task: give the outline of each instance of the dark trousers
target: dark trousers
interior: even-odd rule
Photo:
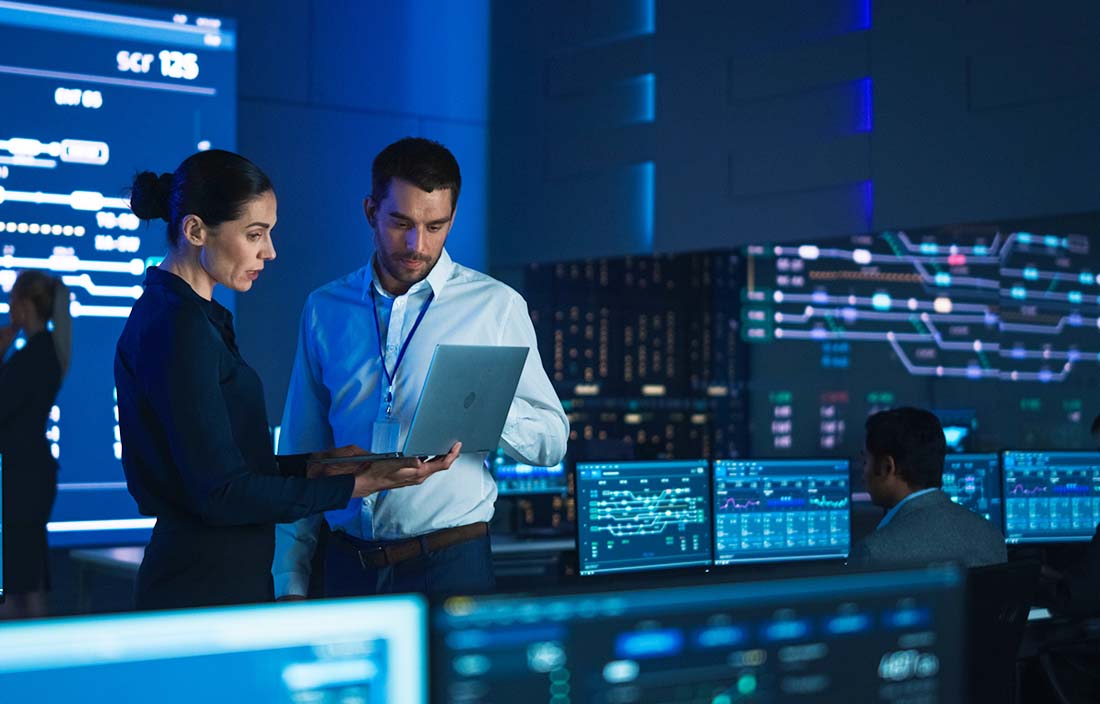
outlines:
[[[456,544],[440,550],[424,552],[419,556],[393,565],[376,568],[363,566],[354,547],[338,534],[331,534],[328,541],[325,564],[325,593],[327,597],[366,596],[380,594],[416,592],[432,597],[455,595],[491,593],[495,589],[490,540],[488,535]]]

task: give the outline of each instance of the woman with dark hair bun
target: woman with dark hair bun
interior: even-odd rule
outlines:
[[[220,149],[192,154],[171,174],[140,173],[133,182],[130,207],[140,219],[164,219],[168,224],[169,253],[160,265],[147,270],[144,293],[135,304],[118,343],[115,370],[124,466],[128,487],[142,513],[158,518],[137,578],[136,607],[150,609],[272,601],[271,567],[275,523],[290,522],[313,513],[345,507],[350,499],[387,489],[416,484],[453,463],[458,451],[429,462],[405,459],[323,465],[313,460],[366,454],[360,447],[350,446],[308,456],[276,457],[273,453],[260,378],[244,361],[236,343],[231,313],[212,299],[215,284],[246,293],[276,254],[271,236],[276,220],[276,198],[270,180],[255,164],[240,156]]]
[[[46,615],[49,587],[47,524],[56,495],[58,465],[46,436],[46,425],[71,358],[71,327],[69,290],[60,280],[40,271],[24,271],[17,277],[9,296],[10,325],[0,328],[0,358],[4,357],[21,330],[27,342],[5,362],[0,362],[0,455],[2,459],[3,523],[3,568],[4,586],[8,602],[0,612],[0,618],[40,617]]]

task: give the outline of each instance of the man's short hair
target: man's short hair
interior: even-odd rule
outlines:
[[[436,141],[417,137],[407,137],[389,145],[375,157],[372,167],[372,198],[377,204],[386,198],[392,179],[398,178],[407,181],[429,193],[437,189],[451,189],[452,212],[456,206],[461,185],[461,176],[458,162],[448,149]]]
[[[922,489],[941,486],[946,450],[945,436],[939,419],[932,412],[912,407],[902,407],[872,414],[866,421],[866,449],[876,460],[888,455],[892,457],[901,477],[912,489]]]

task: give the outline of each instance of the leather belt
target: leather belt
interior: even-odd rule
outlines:
[[[380,542],[364,541],[342,532],[336,533],[341,541],[356,552],[364,569],[391,566],[420,556],[426,553],[443,549],[488,535],[488,522],[479,522],[460,526],[444,529],[413,538],[394,541]]]

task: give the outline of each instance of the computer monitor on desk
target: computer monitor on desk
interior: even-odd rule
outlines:
[[[5,626],[0,630],[0,691],[4,702],[29,701],[54,704],[99,700],[120,703],[156,702],[163,704],[262,702],[273,704],[350,701],[362,704],[422,704],[427,701],[426,606],[419,597],[399,596],[286,605],[254,606],[52,620]]]
[[[490,467],[497,485],[499,496],[516,496],[550,494],[566,494],[568,490],[568,479],[565,461],[553,466],[535,466],[518,461],[499,451],[490,456]]]
[[[953,567],[759,582],[709,583],[540,596],[506,595],[449,599],[432,610],[433,700],[439,704],[536,701],[613,702],[838,702],[842,704],[909,701],[961,702],[963,669],[963,579]]]
[[[955,502],[982,516],[999,528],[1003,527],[1002,494],[1003,490],[998,455],[994,453],[946,455],[942,481],[942,490]]]
[[[825,459],[773,460],[719,460],[714,465],[715,565],[725,565],[740,563],[842,558],[848,555],[851,541],[849,460],[830,458]]]
[[[1010,543],[1049,543],[1090,541],[1100,522],[1100,452],[1086,451],[1029,451],[1005,451],[1002,456],[1006,540]]]
[[[576,473],[579,574],[588,575],[708,566],[712,561],[709,463],[704,460],[672,461],[578,463]]]

